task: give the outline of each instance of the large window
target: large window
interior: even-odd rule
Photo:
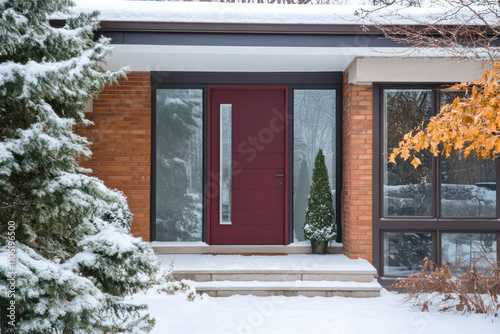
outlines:
[[[392,151],[403,139],[403,135],[420,124],[424,124],[434,115],[438,113],[441,106],[451,102],[456,96],[464,96],[464,92],[449,91],[437,86],[401,87],[384,87],[376,86],[375,91],[377,95],[380,114],[380,131],[375,156],[380,168],[373,183],[380,188],[374,194],[375,230],[375,262],[379,269],[379,274],[384,277],[400,277],[419,271],[425,257],[439,263],[447,261],[465,268],[482,255],[488,261],[496,261],[498,257],[498,241],[500,228],[499,213],[497,206],[497,174],[498,167],[496,161],[479,159],[471,154],[467,158],[463,158],[463,152],[453,152],[450,157],[439,156],[435,157],[428,152],[421,152],[418,156],[422,163],[416,170],[408,161],[397,157],[397,164],[388,163],[388,157]],[[481,262],[478,266],[486,266]]]
[[[330,183],[335,204],[335,192],[336,170],[335,165],[336,159],[336,90],[330,89],[316,90],[294,89],[293,94],[293,161],[293,215],[294,241],[304,241],[303,227],[307,208],[307,200],[311,186],[314,161],[319,149],[323,149]]]
[[[203,224],[202,218],[203,206],[203,91],[199,89],[156,89],[156,96],[156,241],[201,241]]]

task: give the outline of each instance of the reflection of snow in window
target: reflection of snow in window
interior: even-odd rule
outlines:
[[[203,185],[203,120],[202,116],[203,96],[203,91],[199,89],[156,89],[156,240],[163,241],[201,241],[202,235]]]
[[[462,152],[452,151],[449,158],[441,157],[441,211],[443,217],[496,217],[496,161],[489,159],[478,159],[473,153],[464,159]]]
[[[497,262],[497,235],[493,233],[443,233],[441,239],[442,263],[447,262],[457,266],[463,273],[474,263],[477,269],[481,271],[488,269],[493,269],[492,264]]]
[[[386,89],[383,94],[384,112],[384,135],[383,176],[384,182],[383,215],[387,217],[416,216],[432,216],[432,155],[427,151],[423,152],[418,156],[423,163],[416,169],[410,164],[410,160],[405,161],[401,158],[397,158],[397,164],[387,163],[388,156],[403,138],[404,134],[412,130],[424,121],[428,120],[432,114],[432,89]],[[479,159],[471,154],[467,158],[463,158],[463,151],[452,151],[450,157],[440,157],[440,193],[440,209],[441,217],[496,217],[496,164],[494,160],[488,159]],[[440,91],[439,100],[441,105],[452,102],[454,98],[462,96],[463,92]]]
[[[316,90],[310,89],[295,89],[293,93],[293,169],[294,173],[293,184],[293,211],[294,239],[298,241],[304,241],[303,225],[307,208],[307,197],[311,186],[314,161],[319,149],[323,150],[328,171],[330,184],[335,204],[335,177],[336,105],[336,91],[332,89],[320,89]]]
[[[387,163],[388,156],[403,138],[404,134],[412,130],[432,115],[432,91],[416,89],[386,89],[383,97],[384,107],[384,150],[382,160],[384,162],[383,169],[384,188],[383,209],[383,216],[431,216],[432,190],[432,156],[428,151],[419,156],[422,163],[417,170],[410,164],[410,160],[405,161],[401,158],[397,158],[397,164]]]

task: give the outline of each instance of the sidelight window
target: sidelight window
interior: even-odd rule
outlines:
[[[325,156],[325,160],[328,170],[328,174],[333,196],[335,203],[336,161],[336,90],[332,89],[315,90],[311,89],[294,89],[293,94],[293,163],[293,214],[294,240],[300,241],[304,240],[303,228],[307,206],[307,201],[312,181],[312,174],[314,166],[314,161],[319,149],[322,149]]]
[[[203,179],[203,120],[202,116],[203,104],[203,91],[199,89],[156,89],[156,176],[155,180],[156,198],[156,241],[202,241]]]

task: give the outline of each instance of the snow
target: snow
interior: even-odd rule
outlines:
[[[188,254],[166,254],[158,256],[163,266],[167,266],[173,261],[175,271],[196,271],[209,270],[212,272],[223,272],[227,270],[236,270],[242,272],[258,271],[263,270],[273,272],[292,272],[296,270],[313,272],[330,271],[356,272],[365,271],[375,271],[372,265],[367,261],[363,259],[352,260],[341,254],[318,255],[306,254],[296,254],[272,256],[253,256],[231,255],[210,255]]]
[[[359,18],[355,13],[361,5],[312,5],[308,6],[300,5],[233,3],[201,2],[143,1],[109,0],[75,0],[76,6],[73,10],[87,12],[100,11],[100,21],[150,21],[173,22],[207,22],[230,23],[315,24],[359,24]],[[375,18],[382,18],[393,23],[412,23],[416,20],[422,21],[444,10],[440,8],[413,7],[408,8],[393,6],[395,8],[378,10]],[[59,14],[51,18],[64,18],[64,14]],[[363,5],[364,9],[376,8]]]
[[[208,298],[191,302],[187,301],[184,295],[167,296],[157,294],[151,291],[146,294],[136,294],[133,299],[133,303],[146,303],[149,307],[149,311],[156,319],[156,325],[151,334],[175,333],[204,334],[257,334],[308,333],[345,334],[371,333],[376,334],[440,334],[444,333],[463,334],[477,333],[486,334],[500,333],[500,319],[489,318],[479,315],[462,316],[458,314],[430,312],[423,313],[408,306],[400,304],[401,297],[382,289],[381,298],[312,297],[271,297],[237,296],[221,298]]]

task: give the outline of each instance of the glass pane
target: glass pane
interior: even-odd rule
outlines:
[[[232,106],[229,104],[222,104],[220,107],[220,121],[221,125],[220,142],[220,164],[221,168],[220,183],[220,224],[231,224],[231,206],[232,170]]]
[[[414,273],[421,272],[421,266],[425,257],[432,258],[432,233],[392,232],[386,232],[384,235],[384,276],[395,276],[400,277],[407,276]]]
[[[307,200],[311,186],[314,161],[319,149],[323,150],[328,171],[330,184],[335,204],[335,176],[336,104],[336,90],[294,90],[294,122],[293,179],[293,211],[294,241],[304,241],[303,227],[307,206]]]
[[[449,158],[442,157],[441,164],[441,215],[444,217],[496,217],[496,164],[494,160],[477,159],[475,155],[471,154],[465,159],[462,152],[452,151]]]
[[[471,154],[466,158],[463,157],[463,151],[452,151],[451,155],[447,158],[442,155],[441,162],[441,216],[446,217],[496,217],[496,162],[493,160],[478,159],[475,155]],[[441,92],[441,105],[447,104],[452,102],[454,98],[463,96],[463,92],[447,91]]]
[[[419,155],[422,164],[416,169],[411,165],[409,158],[406,162],[401,157],[396,158],[397,164],[387,162],[389,156],[393,149],[398,146],[404,135],[432,116],[432,90],[384,90],[383,102],[384,106],[384,143],[382,159],[384,185],[383,216],[431,216],[432,188],[432,154],[425,152]]]
[[[497,235],[493,233],[442,233],[441,249],[442,253],[442,263],[449,262],[459,267],[462,272],[465,272],[470,266],[472,262],[476,262],[476,268],[480,269],[484,272],[491,268],[493,264],[497,262]]]
[[[203,124],[202,111],[203,95],[201,89],[157,89],[156,94],[156,222],[156,239],[160,241],[200,241],[202,237],[203,176]]]

